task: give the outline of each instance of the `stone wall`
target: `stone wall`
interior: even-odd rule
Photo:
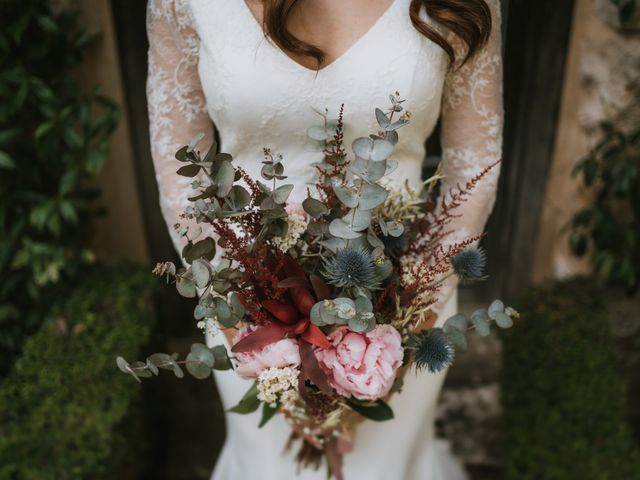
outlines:
[[[615,11],[608,0],[577,0],[565,77],[564,93],[559,120],[559,127],[546,191],[537,244],[534,278],[537,282],[544,279],[561,277],[588,271],[587,260],[577,260],[569,251],[565,227],[573,215],[584,203],[588,196],[581,186],[571,175],[574,166],[593,146],[598,139],[598,123],[602,120],[617,117],[631,105],[636,105],[635,100],[629,90],[629,85],[640,77],[640,37],[633,29],[622,31],[612,26],[616,21]],[[628,122],[638,122],[637,113],[626,118]]]

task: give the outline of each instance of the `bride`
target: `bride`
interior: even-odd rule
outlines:
[[[150,45],[147,89],[152,151],[162,211],[178,252],[185,241],[173,226],[187,223],[179,216],[186,206],[192,180],[175,174],[181,164],[173,156],[176,150],[202,131],[207,136],[198,146],[205,152],[217,129],[223,153],[228,152],[252,176],[259,179],[263,147],[283,155],[289,182],[296,185],[290,199],[301,203],[316,175],[312,165],[322,154],[304,150],[306,128],[319,121],[314,108],[335,117],[344,103],[345,143],[377,130],[372,109],[387,104],[389,94],[399,91],[411,116],[411,123],[403,128],[393,158],[400,163],[392,179],[419,187],[426,140],[441,116],[443,196],[501,158],[502,106],[499,0],[148,0],[147,27]],[[345,456],[344,473],[347,479],[459,480],[467,477],[442,442],[434,437],[434,412],[444,374],[406,375],[403,391],[389,400],[397,418],[381,423],[366,421],[358,427],[352,451]],[[297,473],[292,451],[284,451],[291,427],[279,416],[259,430],[257,415],[230,414],[226,416],[228,437],[212,478],[216,480],[325,479],[323,470]],[[484,177],[452,225],[451,242],[481,233],[494,202],[499,167]],[[230,372],[216,372],[216,381],[225,409],[235,405],[252,383]],[[437,327],[458,309],[456,285],[450,282],[439,296]],[[207,344],[230,344],[221,332],[207,332]]]

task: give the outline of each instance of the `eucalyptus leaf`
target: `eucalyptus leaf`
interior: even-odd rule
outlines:
[[[176,288],[179,294],[184,297],[189,298],[194,298],[196,295],[196,286],[194,282],[189,278],[183,276],[179,276],[181,277],[177,277],[176,284]]]
[[[482,309],[477,309],[479,310],[474,311],[470,318],[471,322],[474,326],[477,334],[481,336],[488,336],[490,333],[490,329],[489,318],[486,310]]]
[[[209,282],[211,275],[210,267],[208,262],[200,258],[195,260],[194,260],[191,266],[191,272],[195,283],[198,288],[202,288],[206,287]]]
[[[446,320],[443,326],[443,330],[447,333],[454,330],[461,332],[465,332],[468,326],[468,321],[464,314],[460,313],[457,313]]]
[[[191,346],[191,352],[187,355],[185,366],[188,372],[194,377],[198,379],[204,379],[211,376],[214,363],[214,355],[205,345],[197,343]]]
[[[375,108],[375,113],[376,119],[379,125],[382,129],[386,129],[390,124],[390,121],[386,114],[379,108]]]
[[[235,210],[242,210],[250,204],[251,200],[251,196],[249,192],[243,187],[239,185],[234,185],[231,190],[229,196],[229,200],[234,207]]]
[[[503,312],[496,312],[494,318],[497,326],[501,328],[509,328],[513,326],[513,322],[512,318]]]
[[[146,363],[140,361],[136,361],[136,362],[131,363],[130,367],[135,373],[138,377],[144,378],[148,378],[153,376],[152,372],[148,370]]]
[[[312,126],[307,130],[307,134],[309,138],[316,141],[320,141],[324,142],[329,135],[326,130],[323,126]]]
[[[226,347],[223,345],[217,345],[211,348],[214,358],[214,363],[213,368],[220,371],[228,370],[232,368],[232,364],[227,351]]]
[[[235,172],[234,168],[230,162],[225,160],[221,162],[217,173],[215,181],[217,186],[217,195],[221,197],[227,196],[230,192],[232,188],[234,180]]]
[[[390,174],[397,169],[398,165],[399,165],[398,161],[390,159],[386,161],[386,165],[385,176]]]
[[[343,222],[350,224],[351,229],[358,232],[366,229],[370,226],[371,222],[372,215],[370,210],[363,210],[358,208],[350,211],[342,218]]]
[[[375,161],[380,161],[385,160],[390,156],[395,146],[387,140],[383,139],[373,139],[366,137],[360,137],[353,141],[352,148],[356,156],[360,157],[366,160]]]
[[[368,315],[357,315],[353,318],[348,321],[348,326],[350,330],[359,333],[363,333],[372,331],[376,324],[375,317],[371,314]]]
[[[328,212],[327,207],[321,201],[311,197],[307,197],[302,204],[304,211],[312,217],[312,218],[317,219]]]
[[[338,198],[346,207],[350,208],[354,208],[358,206],[359,201],[355,191],[347,186],[338,185],[334,185],[333,189],[335,193]]]
[[[362,210],[371,210],[384,203],[388,195],[388,191],[380,185],[363,183],[359,196],[358,208]]]
[[[331,235],[344,239],[355,239],[361,236],[361,234],[353,230],[346,222],[341,219],[334,219],[329,226],[329,230]]]
[[[275,189],[273,193],[273,198],[274,202],[278,204],[282,204],[286,202],[294,187],[291,183],[286,185],[283,185]]]
[[[445,330],[445,334],[448,340],[457,350],[464,351],[467,347],[467,343],[466,338],[464,333],[456,329],[452,329],[448,331]]]
[[[496,314],[499,313],[503,313],[505,308],[504,303],[500,300],[494,300],[490,305],[488,308],[488,314],[490,318],[495,319],[496,319]]]
[[[200,171],[201,167],[197,165],[193,164],[189,164],[181,167],[176,171],[177,174],[182,176],[189,177],[195,177]]]

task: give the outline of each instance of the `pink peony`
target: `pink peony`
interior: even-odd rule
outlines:
[[[328,337],[332,345],[329,349],[316,351],[316,355],[322,368],[327,372],[330,385],[341,395],[348,397],[352,395],[357,399],[366,400],[375,400],[384,396],[389,392],[395,379],[396,373],[403,361],[403,349],[401,345],[401,338],[396,329],[389,325],[379,325],[370,332],[366,333],[358,333],[350,331],[347,327],[339,327]]]
[[[242,353],[236,353],[235,356],[237,362],[236,373],[245,378],[256,378],[265,370],[272,367],[278,368],[291,367],[296,367],[300,365],[300,359],[298,343],[295,339],[287,338],[270,344],[259,350]],[[232,342],[235,344],[250,333],[261,327],[250,326],[248,325],[239,330]]]

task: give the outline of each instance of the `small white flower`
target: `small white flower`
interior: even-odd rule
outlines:
[[[290,249],[296,245],[301,236],[305,231],[307,227],[307,221],[305,217],[296,213],[288,214],[287,221],[288,226],[286,234],[282,237],[274,237],[272,241],[284,254]]]
[[[275,408],[279,399],[283,393],[297,388],[298,380],[299,370],[290,367],[278,368],[271,367],[260,374],[258,378],[258,393],[257,398]]]

